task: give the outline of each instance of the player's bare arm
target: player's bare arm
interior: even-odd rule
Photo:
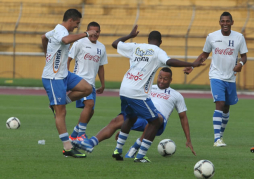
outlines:
[[[237,65],[234,67],[233,71],[236,72],[241,72],[243,66],[247,61],[247,54],[245,53],[243,54],[241,54],[241,58]]]
[[[204,53],[201,53],[195,61],[195,62],[198,61],[203,61],[203,62],[208,58],[210,53],[202,52]],[[193,71],[193,67],[185,67],[183,71],[184,71],[185,74],[188,74],[192,72]]]
[[[70,64],[72,60],[72,58],[70,57],[68,57],[67,66],[68,71],[69,70]]]
[[[194,155],[196,155],[196,152],[194,150],[191,142],[190,133],[189,125],[187,115],[186,116],[186,111],[179,113],[179,119],[180,117],[182,127],[186,137],[186,147],[189,147]]]
[[[99,65],[98,76],[99,78],[101,83],[101,87],[96,90],[97,95],[98,94],[102,94],[105,88],[105,84],[104,71],[104,67],[102,64],[100,67]]]
[[[43,50],[45,54],[46,57],[47,49],[48,40],[47,37],[45,35],[45,34],[41,36],[42,42]]]
[[[89,32],[88,30],[86,34],[86,32],[78,34],[71,34],[62,38],[62,42],[65,44],[69,44],[74,42],[82,38],[87,37],[91,35],[93,35],[97,33],[95,30],[90,30]]]
[[[117,46],[120,41],[124,42],[129,39],[132,38],[134,38],[138,35],[139,31],[137,31],[138,25],[135,25],[133,29],[132,30],[129,35],[122,37],[116,40],[112,43],[112,47],[116,49],[117,49]]]
[[[168,66],[175,67],[198,67],[204,65],[206,65],[202,63],[204,62],[200,60],[198,61],[196,61],[192,63],[187,62],[178,60],[179,59],[169,59],[169,61],[168,59],[166,63]]]

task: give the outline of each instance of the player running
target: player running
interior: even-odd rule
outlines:
[[[68,61],[68,70],[72,59],[75,59],[74,73],[81,77],[89,83],[93,88],[93,92],[88,96],[82,98],[76,101],[76,107],[79,108],[83,108],[83,109],[80,115],[79,122],[74,128],[73,133],[68,137],[72,140],[84,140],[86,137],[86,131],[87,125],[94,113],[94,108],[96,100],[96,93],[100,94],[103,93],[105,87],[104,70],[104,65],[108,63],[105,46],[101,43],[98,40],[100,33],[100,25],[96,22],[90,22],[87,27],[87,31],[93,30],[97,33],[85,38],[83,38],[74,43],[70,51]],[[95,80],[97,73],[101,83],[101,87],[95,90]]]
[[[229,114],[230,105],[237,104],[238,100],[236,89],[236,73],[241,71],[243,66],[247,61],[247,54],[248,50],[246,44],[244,36],[240,33],[231,30],[231,26],[232,26],[234,22],[230,13],[228,12],[223,12],[220,17],[219,23],[221,27],[221,29],[212,33],[208,35],[202,52],[197,59],[197,62],[201,58],[207,59],[210,53],[212,52],[212,61],[210,66],[209,75],[211,90],[215,104],[215,110],[213,116],[214,140],[214,147],[222,147],[226,145],[223,139],[223,135],[227,124],[229,119]],[[188,74],[192,71],[192,68],[187,68],[183,71]],[[241,59],[237,64],[238,53],[240,53]]]

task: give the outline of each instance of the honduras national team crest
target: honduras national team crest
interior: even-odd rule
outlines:
[[[234,47],[234,40],[229,40],[229,47]]]

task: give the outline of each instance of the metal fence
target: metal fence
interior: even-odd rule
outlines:
[[[40,78],[45,63],[44,56],[42,52],[41,40],[40,36],[46,32],[53,29],[57,23],[61,23],[64,12],[70,8],[75,8],[82,12],[83,16],[80,26],[74,33],[82,32],[86,30],[86,25],[92,21],[97,21],[101,26],[101,33],[99,41],[103,43],[106,47],[109,60],[109,64],[105,66],[106,81],[121,81],[124,74],[128,67],[128,61],[123,59],[117,54],[116,50],[111,47],[111,43],[120,36],[128,34],[132,28],[134,24],[138,24],[140,32],[139,36],[133,40],[139,43],[146,43],[149,32],[153,30],[159,30],[162,34],[163,42],[161,48],[164,49],[171,58],[176,58],[187,61],[193,61],[202,51],[206,36],[211,32],[220,29],[219,23],[219,16],[224,11],[228,11],[232,14],[234,21],[233,30],[243,33],[245,37],[249,51],[248,56],[248,62],[244,67],[242,72],[237,75],[237,83],[240,89],[254,89],[254,51],[254,6],[248,2],[241,4],[228,4],[228,6],[200,5],[196,4],[188,5],[165,5],[146,3],[152,1],[141,1],[131,0],[124,3],[116,3],[117,1],[110,1],[98,4],[94,4],[89,1],[77,4],[61,3],[28,3],[0,2],[0,78]],[[209,84],[208,75],[208,71],[210,62],[209,58],[205,67],[195,70],[188,76],[184,75],[181,69],[174,68],[174,83],[183,84]],[[189,2],[185,0],[182,2]]]

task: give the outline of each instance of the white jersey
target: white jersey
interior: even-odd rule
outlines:
[[[76,60],[75,61],[74,73],[78,75],[84,79],[90,84],[94,87],[95,87],[95,79],[98,72],[99,67],[108,63],[105,46],[97,40],[96,44],[91,42],[88,38],[82,38],[74,43],[69,53],[69,57],[70,57]]]
[[[71,45],[67,44],[67,45],[62,42],[62,38],[69,35],[69,33],[67,29],[63,26],[59,24],[55,27],[55,29],[46,33],[45,36],[47,37],[48,41],[46,57],[46,64],[43,71],[42,78],[51,79],[61,79],[65,78],[68,74],[67,66],[68,56],[69,46]]]
[[[231,30],[231,32],[229,36],[223,36],[220,29],[208,35],[204,46],[203,51],[209,53],[212,51],[212,60],[209,73],[209,79],[218,79],[229,82],[235,82],[236,74],[233,70],[233,69],[237,63],[238,53],[243,54],[248,52],[248,51],[244,37],[242,34]]]
[[[158,111],[160,111],[167,120],[175,108],[179,114],[180,113],[188,110],[187,109],[183,96],[180,93],[173,89],[169,87],[165,89],[160,89],[157,85],[153,85],[152,87],[150,96],[153,103]]]
[[[149,44],[145,44],[127,43],[119,42],[117,48],[118,53],[130,59],[130,64],[131,64],[130,68],[126,73],[123,78],[121,85],[120,91],[120,95],[125,97],[143,100],[149,98],[149,94],[155,74],[158,68],[165,66],[168,59],[171,59],[167,56],[166,52],[159,48],[158,46]]]

